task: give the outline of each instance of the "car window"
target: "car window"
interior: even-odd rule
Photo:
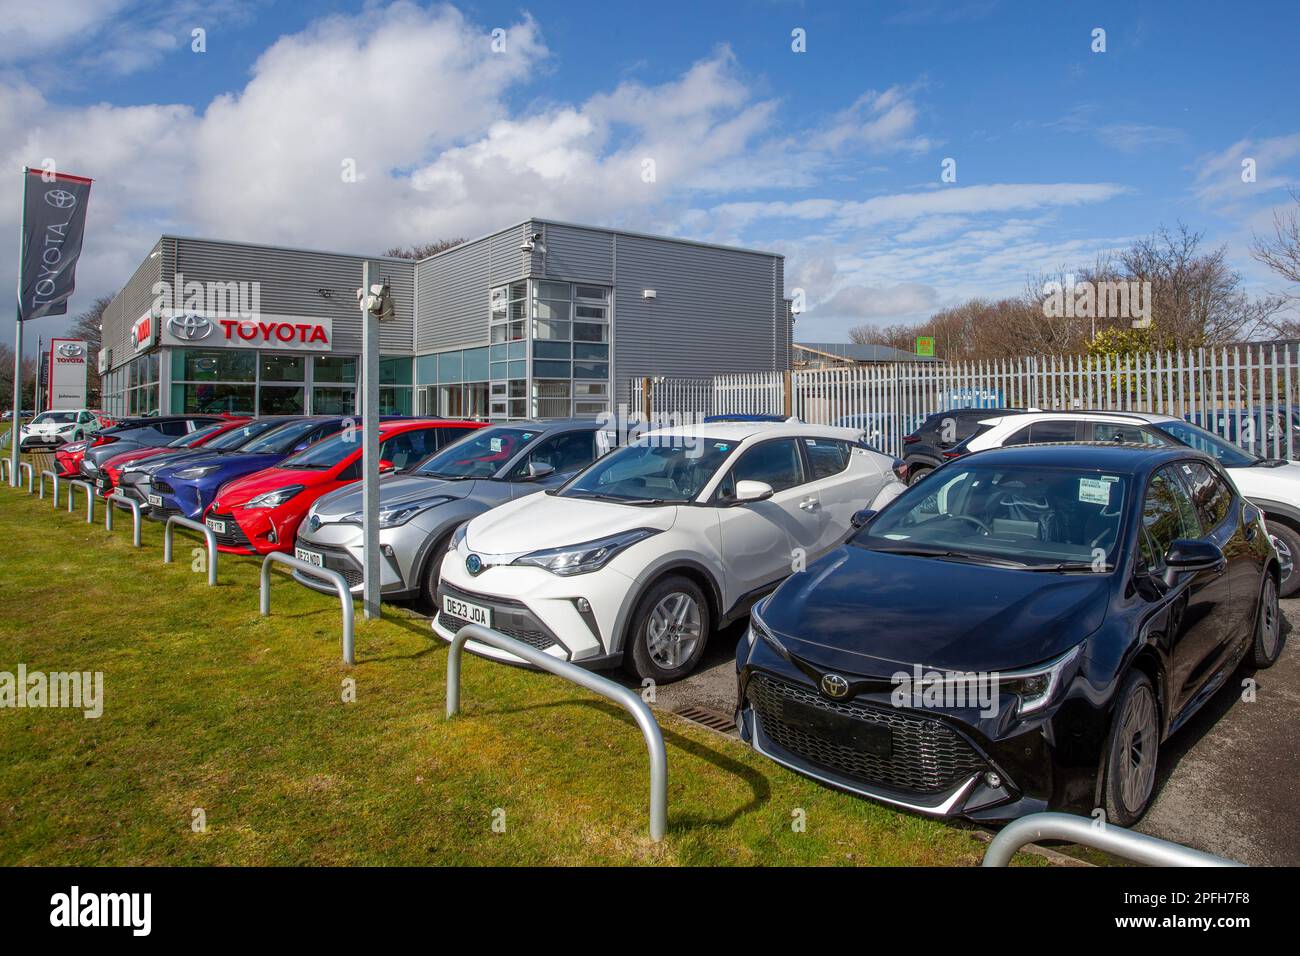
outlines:
[[[1004,444],[1011,445],[1065,442],[1077,441],[1079,423],[1074,420],[1046,420],[1036,422],[1016,432],[1012,439]]]
[[[1108,422],[1092,422],[1085,425],[1085,435],[1092,441],[1111,443],[1123,443],[1162,446],[1169,446],[1174,444],[1166,438],[1152,432],[1141,426],[1133,424]]]
[[[807,456],[810,470],[810,480],[818,480],[839,474],[847,468],[851,459],[851,450],[848,443],[841,440],[821,438],[809,438],[802,441]]]
[[[798,485],[804,482],[802,463],[796,442],[792,439],[779,439],[763,442],[744,452],[728,475],[725,485],[732,496],[737,482],[748,480],[764,482],[771,486],[775,493]],[[723,496],[728,496],[724,489]]]
[[[1163,568],[1164,557],[1174,540],[1181,538],[1198,538],[1201,532],[1194,505],[1186,489],[1171,466],[1165,466],[1155,473],[1148,486],[1143,508],[1143,529],[1149,540],[1145,548],[1149,571]]]
[[[431,452],[436,450],[436,433],[439,429],[428,428],[404,431],[386,440],[381,443],[380,458],[391,462],[397,471],[404,471],[426,458]]]
[[[530,464],[550,464],[556,473],[565,473],[583,468],[595,460],[595,433],[589,429],[562,433],[542,440],[512,468],[509,477],[512,481],[527,477]]]
[[[1030,440],[1030,428],[1026,426],[1013,433],[1009,438],[1004,441],[1003,445],[1007,446],[1028,444]]]
[[[1233,493],[1218,475],[1203,463],[1193,462],[1184,462],[1179,465],[1191,489],[1192,497],[1201,525],[1207,532],[1215,529],[1227,518],[1232,505]]]
[[[159,423],[155,426],[156,430],[164,435],[175,437],[187,434],[190,430],[190,422],[187,420],[174,420]]]

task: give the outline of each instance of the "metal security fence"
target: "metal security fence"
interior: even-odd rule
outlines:
[[[1264,457],[1300,459],[1300,351],[1292,344],[1266,344],[1102,356],[1027,356],[982,362],[886,363],[835,368],[720,376],[709,379],[641,378],[630,383],[634,410],[652,421],[723,414],[792,414],[807,422],[861,427],[884,452],[902,454],[903,438],[929,415],[954,408],[1005,407],[1051,410],[1090,409],[1154,412],[1185,418]]]

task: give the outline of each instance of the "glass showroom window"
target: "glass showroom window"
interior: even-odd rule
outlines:
[[[422,356],[415,361],[420,397],[419,414],[455,418],[469,418],[486,419],[488,415],[488,403],[489,347],[457,350]]]
[[[159,411],[159,353],[153,352],[133,358],[126,369],[125,411],[127,415],[147,415]]]
[[[413,360],[405,357],[381,358],[379,371],[380,397],[380,414],[411,416],[413,407]]]
[[[536,280],[533,284],[532,315],[532,413],[540,417],[594,416],[608,411],[609,343],[608,289],[604,287]]]
[[[313,361],[313,376],[312,409],[315,414],[353,415],[356,410],[356,389],[358,360],[354,357],[316,356]]]
[[[489,415],[493,418],[525,418],[528,414],[526,389],[527,369],[527,281],[517,281],[509,285],[492,289],[490,293],[490,333],[489,366],[490,388]]]
[[[177,349],[172,352],[171,410],[175,413],[207,413],[240,412],[250,414],[256,412],[258,360],[256,352],[231,349]]]
[[[258,412],[263,415],[294,415],[303,414],[305,410],[305,395],[306,357],[293,355],[261,354],[258,361]]]

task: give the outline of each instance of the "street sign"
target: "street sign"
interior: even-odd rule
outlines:
[[[935,339],[931,336],[918,336],[916,339],[916,347],[915,351],[918,356],[933,357],[935,353]]]

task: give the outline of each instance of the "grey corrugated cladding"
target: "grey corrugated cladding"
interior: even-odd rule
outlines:
[[[606,283],[613,282],[615,234],[608,231],[564,225],[542,223],[539,230],[544,238],[544,255],[537,257],[540,261],[536,271],[547,278]]]
[[[524,278],[527,273],[529,256],[521,249],[526,229],[521,225],[460,245],[417,264],[420,325],[416,332],[415,349],[420,352],[479,346],[487,343],[489,308],[488,291],[491,287]]]
[[[268,316],[282,315],[331,318],[335,350],[357,352],[361,347],[361,319],[354,292],[361,284],[362,266],[367,257],[361,256],[185,238],[177,238],[174,271],[182,275],[184,282],[260,282],[261,312]],[[414,290],[414,261],[379,257],[380,270],[393,292],[395,318],[380,325],[380,348],[387,352],[409,352],[413,338]]]
[[[788,367],[788,333],[783,328],[784,297],[781,258],[770,254],[620,234],[616,236],[615,352],[617,401],[628,402],[629,380],[646,376],[703,377],[721,373],[783,370]],[[647,301],[643,296],[646,289],[655,289],[656,297]]]
[[[126,363],[134,354],[134,348],[130,340],[130,331],[135,321],[149,311],[153,300],[155,283],[161,278],[165,257],[164,240],[160,240],[154,246],[124,287],[120,290],[106,309],[102,320],[101,341],[102,346],[111,349],[113,365],[117,366]]]

